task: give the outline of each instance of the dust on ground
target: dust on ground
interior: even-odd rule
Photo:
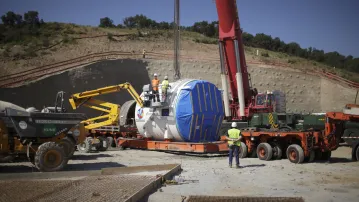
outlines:
[[[171,153],[148,151],[135,150],[113,151],[114,150],[99,153],[81,154],[77,151],[64,172],[73,170],[82,171],[98,170],[105,167],[137,166],[179,163],[183,170],[179,175],[183,182],[178,185],[168,185],[163,187],[148,197],[147,201],[182,201],[182,196],[197,195],[236,196],[249,196],[304,197],[305,201],[357,201],[359,185],[359,177],[357,173],[359,169],[359,162],[350,162],[351,150],[349,147],[341,147],[333,152],[331,162],[319,162],[299,164],[292,164],[286,159],[271,161],[264,161],[254,158],[239,159],[243,169],[228,168],[228,158],[225,156],[215,156],[209,157],[181,155]],[[31,164],[26,162],[24,163],[10,163],[1,165],[0,170],[2,173],[27,172],[32,172]]]

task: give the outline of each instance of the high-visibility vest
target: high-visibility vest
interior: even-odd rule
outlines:
[[[156,79],[154,79],[153,78],[152,83],[153,90],[158,91],[158,88],[160,80]]]
[[[162,91],[167,91],[168,86],[169,88],[169,84],[168,80],[164,80],[162,83]]]
[[[239,129],[233,128],[228,130],[228,134],[229,138],[237,139],[239,138],[241,134],[240,135],[241,131]],[[238,141],[234,141],[236,142],[230,141],[228,141],[229,146],[230,145],[234,145],[232,144],[239,146],[240,146],[240,143],[242,142]]]

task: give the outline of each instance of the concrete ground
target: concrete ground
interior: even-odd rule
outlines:
[[[76,152],[65,171],[82,170],[86,171],[97,170],[107,167],[151,165],[175,163],[181,164],[183,171],[176,177],[178,181],[183,182],[179,185],[168,185],[163,187],[156,192],[151,194],[146,200],[151,201],[181,201],[185,197],[191,195],[241,196],[282,196],[295,197],[302,196],[307,202],[312,201],[358,201],[359,178],[358,174],[359,168],[359,162],[351,162],[349,159],[351,150],[347,147],[340,147],[338,150],[334,151],[330,162],[318,162],[301,164],[297,165],[290,163],[287,159],[272,161],[261,161],[253,158],[241,159],[241,165],[245,167],[243,169],[228,168],[228,159],[226,156],[206,157],[182,155],[160,152],[135,150],[113,151],[115,150],[98,153],[82,154]],[[0,169],[1,176],[7,173],[24,172],[30,172],[34,171],[31,167],[31,163],[15,163],[1,164]]]

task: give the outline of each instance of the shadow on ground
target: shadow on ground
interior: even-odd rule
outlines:
[[[100,158],[109,157],[113,157],[112,155],[106,154],[96,154],[84,155],[78,154],[74,153],[76,154],[69,160],[94,160]]]
[[[119,167],[125,167],[125,165],[114,162],[99,162],[95,163],[91,163],[75,164],[69,164],[65,167],[64,171],[86,171],[97,170],[101,170],[102,168]]]
[[[263,167],[267,165],[265,164],[251,164],[247,165],[244,165],[241,167],[245,168],[258,167]]]
[[[162,152],[170,154],[185,156],[195,157],[208,158],[220,157],[224,157],[228,156],[228,153],[218,153],[208,154],[192,153],[181,152],[171,151],[159,151],[157,152]]]
[[[314,163],[325,163],[329,164],[342,163],[350,163],[354,162],[352,160],[348,158],[338,157],[331,157],[329,161],[314,161]]]

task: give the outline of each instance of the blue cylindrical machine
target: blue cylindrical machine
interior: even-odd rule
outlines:
[[[172,139],[173,141],[188,142],[206,142],[217,141],[219,138],[219,131],[224,115],[222,96],[221,91],[213,84],[207,81],[199,80],[184,79],[170,84],[171,88],[168,90],[167,99],[159,105],[140,108],[137,104],[135,118],[136,124],[140,134],[148,138],[159,140]],[[141,96],[146,98],[146,92],[142,92]]]

